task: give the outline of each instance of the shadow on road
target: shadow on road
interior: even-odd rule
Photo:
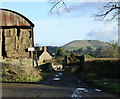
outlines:
[[[3,88],[3,97],[7,96],[8,97],[13,96],[17,97],[15,96],[22,97],[20,96],[35,97],[69,97],[74,98],[79,97],[117,97],[117,96],[107,93],[104,91],[100,89],[95,86],[93,86],[80,80],[76,74],[66,73],[63,71],[56,71],[54,72],[49,72],[50,75],[49,76],[46,80],[38,82],[7,82],[3,82],[2,86]]]

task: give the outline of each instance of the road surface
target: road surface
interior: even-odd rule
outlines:
[[[40,98],[44,97],[48,98],[49,97],[55,98],[53,97],[60,97],[58,98],[62,99],[66,97],[66,98],[77,99],[81,99],[81,97],[87,99],[87,97],[92,97],[89,99],[92,99],[94,97],[109,97],[107,98],[112,97],[114,98],[117,99],[117,98],[114,97],[118,97],[115,95],[113,95],[109,93],[105,92],[101,89],[95,87],[81,81],[76,75],[72,74],[67,74],[63,72],[52,72],[50,77],[46,80],[36,84],[20,83],[3,83],[2,86],[2,97],[13,97],[11,98],[19,97],[23,97],[27,99],[30,97],[36,98],[40,99],[38,98],[42,97]]]

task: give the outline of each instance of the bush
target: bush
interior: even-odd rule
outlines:
[[[96,74],[94,75],[98,75],[100,77],[104,77],[115,78],[119,78],[118,74],[119,76],[120,74],[119,70],[120,72],[120,60],[94,60],[92,61],[86,61],[84,65],[84,72],[89,74],[94,73]]]
[[[90,56],[92,55],[85,54],[85,58],[88,59],[93,59],[95,57]]]
[[[82,79],[87,80],[87,81],[92,83],[102,88],[104,88],[111,92],[118,94],[120,94],[120,76],[119,78],[120,72],[120,60],[95,60],[91,61],[86,61],[84,65],[84,70],[80,76]]]

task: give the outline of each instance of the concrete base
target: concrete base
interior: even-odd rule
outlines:
[[[29,58],[16,59],[8,58],[2,59],[1,57],[0,62],[2,62],[14,65],[22,67],[33,67],[33,59]]]

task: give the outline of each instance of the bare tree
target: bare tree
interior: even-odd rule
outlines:
[[[49,0],[49,3],[53,5],[52,6],[50,10],[50,13],[52,13],[55,8],[58,15],[60,15],[61,11],[62,10],[63,12],[63,10],[67,12],[70,12],[67,6],[66,7],[66,2],[65,4],[64,0]]]
[[[96,19],[102,21],[103,20],[110,21],[114,19],[118,19],[119,21],[120,17],[120,0],[116,2],[109,2],[104,5],[102,10],[99,12],[97,13],[99,14],[94,14],[95,18]]]
[[[103,5],[102,9],[100,11],[99,10],[97,14],[94,14],[95,19],[98,20],[102,21],[105,20],[110,21],[114,19],[120,19],[120,0],[116,0],[118,1],[114,0],[116,1],[110,2],[105,3],[105,5]],[[56,10],[56,11],[60,16],[60,10],[62,7],[62,10],[69,12],[70,12],[68,7],[66,5],[67,3],[63,1],[65,0],[51,0],[49,1],[52,5],[52,6],[50,10],[51,14],[55,8]]]

